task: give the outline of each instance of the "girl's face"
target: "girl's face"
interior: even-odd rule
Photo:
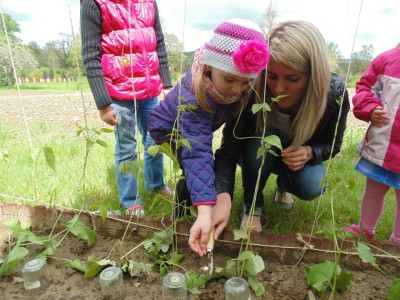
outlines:
[[[309,81],[309,74],[303,72],[295,71],[279,63],[270,56],[267,69],[267,83],[271,92],[273,97],[276,97],[280,95],[285,95],[286,97],[280,99],[276,104],[281,112],[291,113],[295,113],[307,90]]]
[[[231,74],[215,68],[207,66],[208,70],[211,71],[211,80],[213,84],[216,89],[222,96],[231,97],[236,96],[242,93],[247,87],[252,78],[243,77]]]

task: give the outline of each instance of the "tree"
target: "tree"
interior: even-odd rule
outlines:
[[[339,70],[339,61],[341,60],[342,56],[337,44],[331,42],[327,44],[328,58],[332,71],[337,73]]]
[[[14,33],[19,32],[20,32],[20,26],[11,16],[7,14],[3,14],[4,18],[5,25],[7,32],[8,35],[10,35],[14,36]],[[4,22],[0,22],[1,23],[0,30],[0,34],[5,34],[3,23]]]
[[[352,61],[351,68],[351,72],[354,74],[361,74],[367,69],[373,58],[373,46],[374,45],[371,44],[367,45],[362,45],[362,49],[358,52],[354,52],[351,57]]]
[[[23,76],[30,70],[34,69],[38,66],[38,62],[28,47],[25,46],[20,39],[13,34],[20,31],[19,25],[9,14],[3,14],[7,33],[7,37],[4,30],[4,26],[1,26],[0,33],[0,85],[7,86],[12,86],[15,81],[14,71],[12,61],[13,61],[16,72],[18,76]],[[11,49],[13,59],[11,60],[10,52],[9,49]]]
[[[277,22],[277,12],[272,6],[271,1],[270,4],[268,8],[264,14],[262,16],[260,27],[266,37],[267,37],[268,34],[270,30]]]
[[[12,62],[13,60],[14,63],[15,70],[18,76],[22,76],[26,74],[29,70],[32,70],[38,67],[38,62],[34,56],[29,49],[29,48],[22,44],[21,40],[17,39],[9,39],[10,47],[12,50],[12,55],[13,59],[12,61],[11,58],[9,49],[5,35],[0,35],[0,71],[1,69],[0,77],[0,81],[3,86],[12,86],[15,82],[14,72]]]
[[[192,61],[192,57],[188,56],[183,53],[183,43],[180,42],[175,34],[169,33],[164,33],[164,39],[168,55],[168,59],[171,73],[173,79],[176,80],[181,76],[181,61],[182,63],[182,70],[184,74],[191,66]]]

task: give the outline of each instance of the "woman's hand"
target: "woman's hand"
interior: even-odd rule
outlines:
[[[382,106],[378,106],[372,111],[371,118],[371,123],[376,126],[379,127],[381,127],[387,124],[390,118],[388,114],[387,113],[383,111],[383,107]]]
[[[290,170],[295,171],[297,171],[303,168],[307,162],[313,158],[313,155],[312,150],[310,146],[290,146],[281,151],[281,157],[283,158],[283,162],[288,166]]]
[[[206,254],[206,248],[210,231],[212,226],[212,206],[208,205],[201,205],[197,207],[198,211],[198,216],[195,222],[192,226],[190,230],[190,234],[188,243],[191,249],[201,257]]]
[[[217,196],[217,204],[213,207],[212,214],[212,223],[215,228],[214,239],[218,239],[217,238],[221,233],[228,223],[230,215],[231,207],[231,198],[229,193],[222,193]]]

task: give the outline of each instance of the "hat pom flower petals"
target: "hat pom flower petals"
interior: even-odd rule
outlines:
[[[265,69],[269,58],[269,49],[267,44],[258,40],[251,40],[249,41],[245,41],[240,45],[232,56],[235,67],[240,73],[245,74],[258,74]]]

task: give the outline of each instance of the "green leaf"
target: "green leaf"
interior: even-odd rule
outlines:
[[[198,211],[196,207],[192,206],[191,205],[189,209],[191,216],[192,214],[192,216],[197,218],[198,214]]]
[[[368,246],[361,242],[358,242],[358,248],[357,248],[360,259],[365,263],[369,263],[377,269],[381,271],[382,271],[377,263],[375,258],[371,252],[371,250]]]
[[[67,222],[66,226],[70,231],[72,233],[76,236],[87,241],[88,243],[88,247],[90,247],[94,245],[96,240],[97,232],[89,228],[88,226],[78,219],[79,215],[75,215],[73,219],[68,222]]]
[[[113,133],[114,131],[114,129],[111,129],[106,127],[103,127],[99,129],[104,133]]]
[[[66,262],[64,265],[66,266],[82,272],[84,273],[86,269],[86,264],[80,260],[79,259],[75,259],[72,261]]]
[[[105,148],[109,147],[108,146],[106,142],[100,139],[97,139],[96,142],[97,144]]]
[[[167,228],[166,230],[156,233],[155,233],[151,236],[147,238],[143,241],[143,245],[146,251],[146,254],[154,261],[158,261],[160,258],[160,253],[164,253],[168,252],[169,249],[172,244],[173,240],[173,233],[174,233],[172,228]]]
[[[248,276],[252,276],[254,277],[265,268],[264,262],[262,258],[259,255],[255,254],[251,251],[245,251],[239,254],[238,260],[239,262],[243,262],[244,264],[243,266],[244,270]]]
[[[5,258],[3,263],[0,268],[0,276],[2,276],[7,274],[14,270],[22,259],[29,254],[29,252],[26,248],[18,246],[15,246]]]
[[[350,272],[342,272],[336,279],[336,291],[343,293],[347,291],[350,287],[351,281],[353,280],[354,276],[354,274]]]
[[[191,150],[191,145],[189,141],[190,140],[185,139],[181,139],[181,141],[182,145],[189,149],[190,152]]]
[[[243,239],[247,239],[248,237],[248,233],[246,229],[241,229],[239,230],[233,230],[233,240],[236,241]]]
[[[319,292],[326,292],[327,288],[331,286],[331,282],[334,277],[334,275],[339,276],[341,272],[341,268],[336,263],[327,261],[307,268],[307,280],[308,284],[315,288]]]
[[[147,150],[147,151],[152,157],[156,156],[159,152],[160,150],[160,146],[156,145],[151,145],[153,146],[149,146]]]
[[[92,148],[95,143],[95,142],[91,140],[87,140],[86,143],[86,151],[89,152],[91,148]]]
[[[149,276],[151,271],[152,264],[147,264],[139,262],[133,261],[134,260],[129,260],[128,263],[127,272],[128,270],[132,278],[133,277],[140,277]]]
[[[190,271],[191,272],[186,272],[184,275],[186,279],[187,283],[187,289],[193,294],[199,294],[200,292],[200,288],[204,286],[205,284],[209,279],[207,275],[203,274],[198,274],[194,272]]]
[[[56,163],[56,158],[53,149],[50,147],[44,147],[43,149],[46,162],[49,167],[54,171],[55,171]]]
[[[100,216],[101,216],[103,222],[105,222],[105,221],[107,217],[108,211],[108,207],[106,205],[102,204],[100,204],[99,207]]]
[[[58,241],[54,239],[52,239],[49,241],[47,240],[45,244],[45,249],[37,255],[36,254],[36,258],[46,259],[48,256],[52,256],[55,254],[57,247]]]
[[[333,222],[332,220],[325,220],[322,228],[325,235],[331,240],[333,240],[337,230],[336,226]]]
[[[254,277],[250,276],[248,278],[249,287],[250,286],[254,292],[256,296],[256,297],[260,297],[265,294],[266,290],[265,285],[258,279]]]
[[[261,103],[259,104],[253,104],[252,107],[252,113],[255,114],[259,111],[262,110],[265,112],[267,111],[271,111],[271,110],[270,106],[266,103]]]
[[[276,135],[269,135],[263,139],[263,143],[265,144],[274,146],[281,150],[282,150],[282,146],[280,138]]]
[[[400,299],[400,278],[394,278],[392,284],[391,288],[390,288],[388,293],[387,295],[387,299],[390,300],[396,300]]]
[[[95,255],[90,255],[87,261],[87,263],[86,268],[84,273],[84,277],[88,279],[93,278],[106,266],[108,265],[112,265],[110,260],[101,260],[94,256]]]

